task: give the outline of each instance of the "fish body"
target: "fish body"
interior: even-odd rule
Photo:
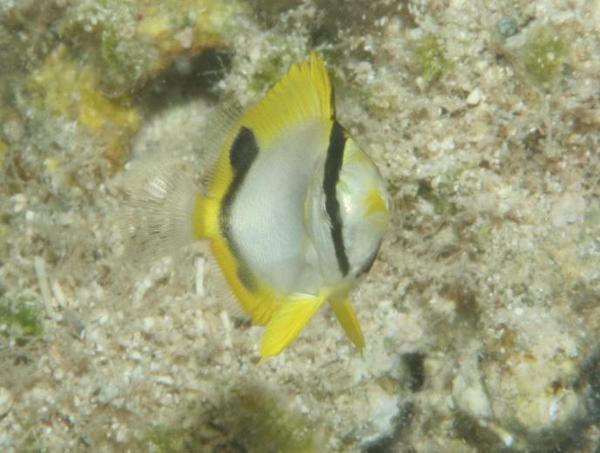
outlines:
[[[192,203],[174,203],[173,206],[192,206],[189,211],[193,239],[209,241],[216,260],[239,303],[258,325],[266,325],[260,351],[263,358],[277,355],[293,342],[317,311],[326,303],[330,303],[345,332],[360,351],[364,346],[364,338],[348,294],[373,263],[389,220],[390,202],[384,182],[372,161],[358,146],[336,119],[332,87],[324,63],[315,52],[309,59],[295,65],[260,101],[241,113],[230,116],[219,144],[215,168],[206,190],[195,195]]]

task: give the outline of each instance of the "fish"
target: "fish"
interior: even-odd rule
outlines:
[[[328,303],[350,341],[362,352],[365,346],[364,335],[350,299],[350,294],[374,263],[390,220],[392,203],[385,182],[373,161],[360,147],[337,120],[333,87],[322,56],[313,51],[306,60],[293,64],[287,73],[258,101],[245,108],[225,108],[208,133],[205,155],[215,154],[202,188],[195,187],[189,164],[158,164],[156,174],[150,171],[132,192],[133,208],[127,228],[129,238],[141,248],[156,250],[183,247],[193,241],[207,241],[214,259],[243,311],[257,324],[265,327],[260,346],[261,360],[278,355],[292,344],[319,310]]]

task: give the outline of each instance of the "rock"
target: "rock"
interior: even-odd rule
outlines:
[[[488,397],[482,384],[480,371],[478,365],[478,355],[476,349],[473,349],[463,361],[461,365],[459,373],[454,379],[452,385],[452,396],[455,403],[459,409],[476,419],[490,419],[492,416],[491,406]]]

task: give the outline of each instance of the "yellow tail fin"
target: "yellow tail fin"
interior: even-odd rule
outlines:
[[[359,322],[348,298],[344,296],[344,298],[335,299],[331,301],[331,305],[338,320],[349,338],[361,353],[365,345],[365,341]]]
[[[284,302],[281,307],[273,315],[271,319],[268,323],[262,340],[261,349],[261,355],[263,360],[269,357],[274,356],[280,353],[294,341],[310,320],[316,313],[326,300],[324,297],[302,296],[289,301]]]

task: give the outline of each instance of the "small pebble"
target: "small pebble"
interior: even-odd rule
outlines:
[[[155,320],[151,317],[145,317],[143,321],[143,328],[144,332],[149,333],[153,331],[155,326]]]
[[[473,89],[466,99],[466,103],[471,106],[474,106],[480,103],[482,97],[481,92],[482,91],[478,88]]]
[[[508,16],[504,16],[496,22],[496,27],[499,34],[505,39],[506,39],[517,34],[519,30],[516,20],[512,17]]]

